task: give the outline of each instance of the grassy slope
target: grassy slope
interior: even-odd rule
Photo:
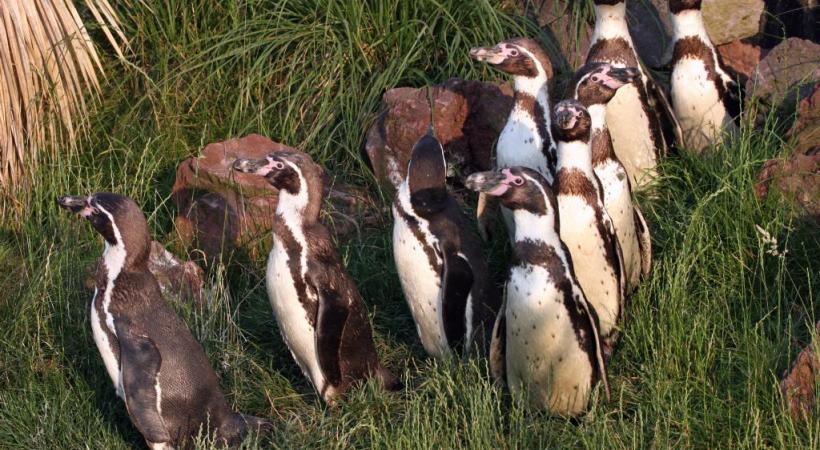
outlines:
[[[613,401],[593,400],[590,414],[574,424],[527,410],[487,382],[484,360],[467,364],[433,363],[424,357],[399,289],[389,245],[389,228],[371,230],[339,247],[371,310],[380,350],[389,367],[403,373],[409,389],[400,396],[383,395],[370,386],[353,393],[339,410],[325,411],[296,367],[277,333],[263,287],[264,259],[239,259],[208,269],[215,302],[206,312],[183,307],[181,312],[208,352],[238,410],[273,418],[276,432],[261,444],[283,447],[570,447],[820,447],[820,423],[792,423],[781,405],[776,381],[817,317],[818,237],[774,199],[761,205],[752,194],[753,177],[761,162],[782,150],[770,120],[762,131],[744,133],[744,139],[711,159],[677,158],[666,161],[656,197],[642,204],[653,231],[657,270],[633,299],[626,333],[610,368]],[[83,152],[49,161],[37,178],[24,223],[0,227],[0,288],[7,293],[0,302],[0,448],[129,448],[143,445],[112,389],[93,344],[86,309],[90,294],[83,286],[85,270],[101,252],[100,242],[86,226],[59,212],[52,202],[57,194],[114,190],[134,197],[147,211],[154,236],[173,242],[173,208],[168,199],[177,161],[196,153],[203,144],[255,131],[306,150],[338,177],[376,189],[360,152],[365,132],[385,88],[401,85],[421,85],[455,76],[488,79],[498,76],[468,61],[467,48],[529,31],[488,3],[423,0],[411,2],[373,1],[366,8],[354,0],[301,0],[274,7],[263,1],[230,2],[170,0],[152,10],[136,3],[127,18],[130,36],[137,36],[131,67],[121,69],[112,60],[101,111],[93,118]],[[769,230],[790,253],[784,258],[767,254],[754,225]]]

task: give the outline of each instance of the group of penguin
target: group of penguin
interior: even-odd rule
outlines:
[[[597,22],[585,65],[576,72],[566,99],[551,107],[548,86],[553,72],[549,59],[534,40],[520,38],[470,50],[470,56],[514,77],[514,105],[497,143],[496,170],[470,174],[464,186],[479,193],[479,212],[499,201],[509,234],[513,255],[503,296],[496,294],[479,239],[445,184],[447,164],[443,147],[430,131],[414,145],[404,181],[400,184],[393,203],[393,251],[400,282],[425,351],[436,359],[478,350],[488,356],[493,377],[538,407],[566,417],[583,413],[595,384],[600,380],[608,397],[606,366],[616,344],[627,298],[651,268],[651,242],[646,221],[632,201],[632,189],[654,178],[657,161],[668,151],[664,131],[670,129],[688,148],[703,149],[732,128],[732,80],[724,70],[704,28],[698,0],[669,0],[674,30],[671,102],[640,64],[628,31],[624,0],[595,0]],[[135,201],[115,193],[98,193],[88,196],[61,196],[57,204],[87,219],[104,240],[104,252],[96,274],[96,289],[90,307],[91,330],[107,371],[134,424],[152,449],[186,448],[200,431],[206,431],[221,445],[237,445],[250,432],[264,433],[272,427],[269,421],[231,411],[204,350],[172,308],[167,305],[148,266],[150,239],[146,218]],[[353,384],[372,377],[386,390],[399,390],[403,384],[379,362],[366,308],[319,216],[323,198],[323,169],[302,151],[281,151],[260,159],[236,159],[232,169],[264,178],[279,191],[266,274],[268,295],[282,335],[299,367],[325,401],[331,404]]]

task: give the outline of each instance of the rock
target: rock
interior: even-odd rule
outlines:
[[[448,162],[448,174],[460,179],[472,172],[491,169],[494,145],[512,107],[512,89],[506,85],[501,86],[483,82],[452,79],[429,88],[434,104],[434,132],[444,147]],[[413,144],[428,130],[431,115],[427,88],[416,88],[402,87],[389,90],[382,97],[382,112],[368,131],[365,148],[376,177],[387,186],[397,187],[403,181]]]
[[[800,101],[798,105],[795,121],[787,136],[795,141],[795,152],[805,154],[820,151],[820,83],[816,83],[811,92]]]
[[[797,153],[785,160],[775,159],[766,162],[758,175],[755,190],[756,196],[761,199],[767,196],[773,186],[783,194],[786,198],[793,199],[797,205],[801,207],[808,216],[816,220],[820,218],[820,151],[814,151],[807,154]]]
[[[668,13],[668,6],[666,1],[634,0],[627,0],[627,13],[629,32],[636,50],[643,63],[651,67],[659,67],[667,63],[666,58],[667,50],[671,42],[671,24]]]
[[[785,373],[781,383],[781,392],[786,400],[789,413],[794,420],[808,419],[813,413],[816,403],[815,386],[820,378],[820,360],[810,344],[799,353],[790,370]],[[820,333],[820,322],[817,322],[815,332],[815,341]]]
[[[149,271],[157,278],[162,292],[166,299],[176,299],[182,301],[192,301],[198,305],[204,305],[205,301],[204,290],[204,272],[194,261],[182,261],[170,252],[159,242],[152,241],[149,262]]]
[[[705,26],[713,44],[718,45],[757,35],[761,30],[761,20],[765,7],[763,0],[703,0],[702,9]]]
[[[571,2],[551,0],[517,0],[516,5],[521,14],[535,20],[546,36],[546,44],[545,48],[557,72],[571,72],[584,63],[592,35],[594,20],[594,12],[587,20],[579,14],[580,9]]]
[[[274,142],[263,136],[253,134],[245,137],[207,145],[202,151],[202,156],[187,159],[178,166],[175,183],[172,189],[172,198],[178,210],[175,222],[180,236],[185,244],[201,250],[209,257],[216,257],[248,242],[254,238],[270,232],[277,199],[277,191],[262,178],[231,170],[231,165],[236,158],[261,158],[272,152],[294,149],[285,145]]]
[[[789,38],[771,50],[762,60],[746,84],[746,92],[763,99],[772,104],[780,103],[801,86],[810,85],[820,80],[820,45],[807,40],[796,38]]]
[[[725,66],[736,74],[742,76],[745,81],[750,77],[761,60],[765,56],[767,52],[759,46],[739,40],[717,46],[717,50]]]

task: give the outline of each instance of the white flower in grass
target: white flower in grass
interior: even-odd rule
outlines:
[[[781,252],[778,247],[778,242],[776,238],[771,235],[768,231],[758,225],[755,225],[756,230],[761,237],[762,243],[767,247],[766,252],[767,254],[781,258],[785,258],[788,252],[789,251],[785,249]]]

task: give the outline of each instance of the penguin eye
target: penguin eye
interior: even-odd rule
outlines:
[[[597,75],[593,75],[591,78],[592,81],[594,82],[598,82],[600,79]]]
[[[519,177],[515,177],[512,181],[513,184],[517,186],[520,186],[524,184],[524,182],[523,178]]]
[[[285,164],[283,162],[279,161],[274,161],[273,163],[273,167],[278,170],[281,170],[285,168]]]
[[[510,51],[510,55],[514,57],[519,55],[519,51],[516,49],[511,49]]]

